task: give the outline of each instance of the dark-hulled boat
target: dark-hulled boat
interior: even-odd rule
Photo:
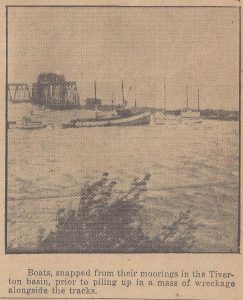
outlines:
[[[146,125],[150,123],[150,112],[144,112],[142,113],[132,113],[125,115],[122,116],[118,114],[116,116],[108,118],[99,117],[87,119],[76,119],[72,120],[68,123],[61,124],[63,128],[69,128],[90,127],[99,127],[120,126],[137,126]]]
[[[62,124],[62,128],[69,128],[90,127],[99,127],[122,126],[137,126],[146,125],[150,123],[150,111],[142,112],[138,113],[138,112],[135,113],[130,109],[126,107],[127,103],[127,99],[124,98],[123,81],[122,84],[122,88],[123,104],[117,107],[112,116],[110,117],[99,116],[97,113],[96,117],[87,119],[74,119],[67,123]],[[95,85],[95,100],[96,98],[96,83]]]

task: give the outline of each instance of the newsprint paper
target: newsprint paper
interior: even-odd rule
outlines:
[[[207,1],[49,1],[6,1],[1,1],[1,75],[1,185],[0,300],[17,299],[170,300],[243,300],[243,270],[241,224],[241,73],[241,0]]]

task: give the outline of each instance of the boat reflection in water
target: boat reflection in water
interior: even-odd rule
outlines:
[[[169,114],[167,112],[167,104],[166,93],[166,89],[165,76],[164,79],[164,108],[163,112],[156,112],[154,116],[154,121],[156,125],[177,125],[180,123],[180,119],[178,116]]]

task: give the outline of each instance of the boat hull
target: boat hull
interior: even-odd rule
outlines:
[[[184,124],[193,124],[202,123],[200,111],[195,111],[189,110],[185,112],[182,112],[181,115],[181,123]]]
[[[181,113],[181,117],[184,119],[199,119],[200,117],[200,111],[196,111],[188,110],[189,111],[183,112]]]
[[[155,124],[158,125],[178,125],[180,122],[180,118],[178,116],[172,115],[159,114],[155,114],[154,119]]]
[[[16,128],[24,130],[34,130],[43,129],[47,127],[47,124],[43,124],[39,125],[16,125]]]
[[[197,124],[202,123],[202,120],[200,119],[194,118],[196,119],[190,118],[192,119],[188,118],[183,118],[181,122],[181,124]]]
[[[116,118],[104,119],[84,120],[79,120],[75,122],[66,124],[63,124],[63,128],[73,127],[77,128],[82,127],[100,127],[121,126],[137,126],[148,125],[150,122],[150,112],[144,112],[146,113],[142,113],[123,118]]]

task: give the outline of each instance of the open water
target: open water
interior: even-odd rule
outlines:
[[[150,236],[159,232],[163,226],[168,225],[177,218],[180,212],[190,209],[195,220],[200,225],[196,233],[196,242],[191,252],[236,252],[238,245],[238,219],[239,197],[238,193],[239,173],[239,122],[204,120],[202,124],[192,125],[164,126],[151,125],[139,127],[121,127],[62,129],[58,126],[49,126],[45,129],[33,131],[20,130],[13,128],[8,131],[8,249],[36,249],[36,239],[40,226],[48,233],[55,225],[55,213],[59,207],[77,207],[79,199],[77,195],[83,183],[99,179],[104,171],[109,172],[110,178],[118,180],[117,191],[126,191],[134,177],[142,177],[147,172],[151,174],[147,199],[144,203],[143,228]]]

